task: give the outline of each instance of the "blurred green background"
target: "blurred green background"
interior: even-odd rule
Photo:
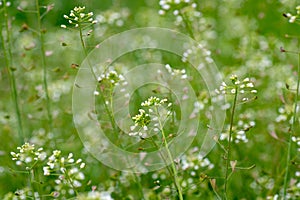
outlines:
[[[298,2],[293,0],[267,0],[263,1],[249,0],[199,0],[197,9],[203,14],[198,22],[194,22],[202,32],[196,32],[196,40],[205,43],[207,48],[211,51],[214,61],[225,78],[235,73],[243,77],[254,77],[258,91],[258,100],[250,104],[239,108],[239,113],[247,113],[256,121],[256,126],[250,131],[248,143],[235,145],[233,156],[243,165],[248,166],[255,164],[257,168],[247,171],[238,171],[232,178],[230,188],[231,199],[265,199],[269,195],[280,193],[282,186],[286,146],[285,141],[289,127],[288,122],[275,122],[278,115],[278,109],[283,106],[287,107],[292,105],[293,94],[285,89],[285,83],[295,87],[295,72],[297,64],[297,56],[292,54],[284,54],[280,53],[280,47],[295,51],[299,50],[299,36],[300,26],[290,23],[282,14],[288,12],[294,13]],[[97,44],[112,35],[132,28],[154,26],[169,28],[188,34],[184,27],[174,25],[174,19],[173,15],[159,16],[158,12],[160,8],[157,0],[91,0],[85,1],[49,0],[41,1],[40,5],[47,5],[54,4],[54,8],[42,19],[42,26],[45,30],[45,47],[49,55],[46,59],[49,77],[49,90],[52,101],[51,105],[54,116],[54,132],[49,133],[42,87],[42,70],[40,66],[39,44],[34,30],[37,24],[36,14],[18,11],[18,6],[22,6],[29,10],[34,10],[35,2],[30,0],[13,0],[8,10],[12,33],[13,65],[16,69],[15,73],[26,140],[49,149],[60,149],[65,152],[72,152],[79,157],[83,157],[87,163],[87,178],[104,190],[113,185],[117,188],[120,183],[116,180],[121,173],[108,168],[92,157],[83,147],[72,121],[72,88],[77,70],[72,68],[72,64],[80,64],[84,57],[79,41],[78,33],[63,29],[59,26],[68,22],[62,17],[76,6],[86,6],[86,10],[94,12],[95,17],[100,14],[107,15],[111,12],[119,12],[125,8],[129,14],[124,20],[124,25],[119,27],[113,24],[96,24],[92,36],[85,39],[89,50],[93,49]],[[9,153],[15,150],[20,144],[17,135],[13,103],[11,99],[10,84],[6,70],[2,46],[0,52],[0,165],[0,198],[9,192],[13,192],[27,184],[27,180],[24,175],[11,170],[16,168]],[[223,165],[221,149],[217,146],[208,157],[216,167],[208,173],[214,177],[220,177],[224,171],[220,170]],[[137,193],[132,185],[120,187],[121,193],[133,196]],[[154,187],[150,176],[141,177],[143,187],[148,188]],[[291,166],[291,175],[299,169],[299,161],[296,156],[300,153],[293,150],[296,164]],[[204,183],[207,191],[203,192],[202,197],[212,198],[213,194],[208,183]],[[21,30],[25,23],[29,30]],[[266,186],[270,179],[272,187]],[[0,19],[3,26],[4,20],[2,15]],[[294,177],[297,183],[300,177]]]

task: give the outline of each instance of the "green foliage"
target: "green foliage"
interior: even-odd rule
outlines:
[[[300,190],[299,61],[299,7],[295,1],[215,0],[143,0],[139,1],[125,0],[82,1],[50,0],[42,1],[26,0],[0,1],[1,44],[0,55],[0,141],[0,199],[154,199],[179,199],[182,192],[182,199],[300,199]],[[163,146],[169,149],[178,129],[176,125],[181,121],[182,113],[175,94],[164,86],[151,84],[135,90],[127,104],[132,122],[129,135],[122,131],[114,121],[112,97],[116,87],[127,85],[123,75],[141,63],[162,63],[171,77],[189,81],[198,100],[189,106],[192,111],[191,118],[198,117],[201,130],[209,130],[209,120],[214,111],[213,102],[226,102],[220,106],[227,115],[223,129],[214,138],[217,144],[208,155],[203,156],[200,147],[202,141],[196,140],[179,158],[173,158],[170,152],[165,160],[172,159],[171,165],[152,172],[138,173],[122,172],[107,167],[90,155],[78,135],[73,123],[72,106],[72,94],[74,83],[82,62],[88,53],[111,35],[130,29],[150,26],[166,27],[188,35],[198,42],[200,46],[188,50],[181,56],[162,51],[140,49],[122,56],[105,68],[105,72],[99,77],[90,77],[98,83],[94,91],[96,106],[87,117],[100,121],[105,134],[114,145],[132,152],[152,152]],[[211,95],[205,88],[204,80],[186,60],[195,54],[200,52],[206,63],[215,62],[225,80]],[[150,42],[146,40],[127,42]],[[149,76],[144,74],[140,79]]]

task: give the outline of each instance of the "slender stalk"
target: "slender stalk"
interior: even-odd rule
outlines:
[[[175,164],[174,165],[174,160],[171,153],[169,149],[169,147],[166,136],[165,135],[163,128],[163,124],[162,124],[161,120],[158,120],[160,129],[162,134],[164,146],[165,146],[168,156],[171,161],[171,168],[173,172],[174,179],[177,192],[180,200],[183,200],[182,190],[181,189],[178,177],[178,175]],[[159,113],[157,107],[155,107],[156,112],[159,117]]]
[[[159,153],[161,156],[165,164],[167,164],[167,157],[166,159],[161,151],[159,151]],[[154,146],[158,149],[160,148],[152,137],[151,136],[151,141]],[[167,169],[170,175],[172,175],[172,171],[169,166],[166,166]]]
[[[182,18],[185,25],[185,27],[189,34],[191,38],[195,39],[195,37],[192,30],[193,30],[191,26],[190,22],[185,14],[180,11],[179,13]]]
[[[30,187],[32,191],[32,199],[36,199],[35,196],[35,192],[33,184],[34,184],[34,174],[33,169],[29,169],[28,171],[29,181]]]
[[[286,200],[287,198],[287,188],[288,184],[289,168],[290,163],[291,159],[292,141],[292,137],[295,132],[296,121],[297,117],[297,111],[299,94],[300,82],[300,53],[298,52],[298,58],[297,77],[297,81],[296,94],[294,102],[294,107],[293,111],[292,124],[291,123],[288,139],[288,145],[285,169],[284,184],[283,195],[283,199]]]
[[[67,171],[65,170],[63,170],[63,174],[64,174],[66,179],[69,183],[74,192],[75,192],[76,196],[78,196],[78,192],[72,181],[72,180],[69,175]]]
[[[100,92],[101,98],[103,100],[104,106],[106,111],[109,116],[109,118],[115,133],[118,133],[118,130],[115,124],[114,120],[106,103],[105,100],[104,96],[102,92]],[[83,35],[82,26],[80,22],[79,24],[79,33],[81,45],[84,53],[85,58],[87,58],[88,55],[85,43],[83,39]],[[97,77],[94,71],[93,70],[92,66],[88,58],[87,61],[92,74],[95,80],[97,81]]]
[[[47,72],[46,60],[45,53],[44,38],[43,34],[44,34],[41,28],[41,18],[40,9],[39,0],[36,0],[37,19],[37,29],[40,42],[41,50],[40,52],[41,56],[41,62],[43,70],[43,85],[45,93],[46,103],[47,114],[49,125],[49,130],[52,131],[53,127],[53,119],[51,111],[51,102],[49,96],[48,84],[47,77],[48,73]]]
[[[225,181],[224,189],[225,195],[226,200],[227,198],[227,190],[229,175],[229,169],[231,153],[231,142],[233,130],[233,126],[234,116],[236,108],[238,92],[238,88],[239,87],[235,86],[235,90],[234,97],[233,105],[231,113],[230,124],[229,134],[228,141],[227,153],[226,160],[226,164]]]
[[[6,39],[6,41],[3,35],[2,25],[0,25],[1,33],[1,40],[2,40],[4,56],[7,70],[9,77],[10,83],[10,87],[13,104],[14,104],[15,112],[17,119],[17,125],[19,140],[22,145],[24,142],[24,138],[23,125],[20,108],[19,105],[20,105],[18,95],[16,83],[16,80],[12,65],[13,63],[12,49],[11,46],[10,29],[8,24],[9,18],[8,20],[8,15],[6,7],[6,0],[4,0],[3,3],[3,8],[5,25]]]
[[[222,199],[219,195],[215,188],[212,188],[214,193],[215,194],[217,199],[219,200],[223,200]]]
[[[139,196],[141,200],[145,200],[146,199],[144,195],[143,189],[140,181],[139,178],[136,173],[133,172],[133,174],[136,184],[138,187]]]
[[[79,23],[79,33],[81,45],[84,52],[84,55],[86,59],[88,55],[85,43],[83,39],[83,32],[82,30],[83,28],[81,23]],[[87,59],[89,67],[93,76],[96,81],[97,81],[97,77],[95,73],[89,60],[90,59]]]

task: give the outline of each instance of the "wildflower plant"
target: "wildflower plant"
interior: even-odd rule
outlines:
[[[84,5],[83,7],[77,6],[79,7],[76,7],[70,11],[69,15],[66,15],[65,13],[64,17],[67,21],[68,19],[68,25],[63,24],[62,23],[61,28],[65,28],[70,27],[68,28],[74,29],[79,31],[79,35],[81,44],[85,57],[87,56],[87,49],[86,45],[84,41],[84,36],[83,31],[88,28],[97,23],[97,19],[96,21],[93,17],[93,12],[90,12],[86,13],[85,10],[86,9]],[[95,80],[96,79],[96,75],[94,75]],[[89,36],[89,34],[86,35]]]
[[[82,7],[78,6],[80,7],[75,7],[75,8],[71,10],[69,15],[64,15],[64,18],[69,21],[68,22],[71,29],[72,28],[84,29],[91,26],[92,24],[96,24],[98,20],[94,20],[93,17],[93,12],[91,12],[85,13],[85,6]],[[67,25],[63,24],[60,26],[63,28],[67,28]]]
[[[47,156],[46,152],[41,148],[36,149],[35,144],[25,143],[21,146],[17,148],[18,152],[11,152],[12,160],[15,161],[15,162],[19,169],[21,166],[21,172],[18,168],[18,170],[11,170],[16,172],[17,173],[21,173],[28,174],[29,185],[25,189],[17,191],[15,192],[19,195],[16,196],[21,196],[25,195],[27,199],[31,196],[40,196],[39,190],[42,181],[37,173],[39,172],[39,169],[42,165]]]
[[[160,0],[159,3],[160,6],[159,15],[165,15],[169,13],[173,13],[172,14],[175,18],[175,22],[176,26],[183,25],[188,32],[191,37],[194,38],[194,34],[193,32],[194,28],[193,25],[193,21],[197,21],[197,19],[203,15],[197,9],[197,3],[193,0]]]
[[[236,167],[236,161],[232,161],[231,155],[232,151],[231,147],[234,140],[237,144],[240,140],[241,141],[247,142],[247,139],[245,135],[246,130],[250,130],[249,129],[256,124],[253,122],[248,123],[250,124],[245,124],[240,120],[237,126],[243,126],[243,130],[239,130],[234,126],[235,122],[235,118],[237,107],[238,105],[243,104],[256,99],[257,90],[255,89],[254,84],[249,77],[240,80],[236,74],[230,76],[230,83],[223,82],[219,88],[214,91],[217,96],[221,96],[221,99],[228,97],[232,102],[224,106],[224,109],[231,109],[229,125],[229,129],[224,133],[220,135],[220,140],[228,139],[227,140],[227,146],[223,148],[225,152],[226,168],[225,172],[224,195],[225,198],[228,198],[227,190],[228,186],[229,179],[233,172]],[[229,170],[230,166],[232,170],[230,174]],[[217,142],[219,139],[216,138]]]
[[[40,11],[40,4],[38,0],[36,0],[36,4],[37,22],[37,30],[41,48],[40,47],[41,64],[43,68],[43,84],[46,102],[47,116],[49,124],[49,132],[51,132],[53,128],[53,119],[51,105],[49,94],[48,81],[48,71],[46,63],[46,54],[44,36],[44,32],[42,26],[42,17],[48,13],[53,7],[54,6],[48,6],[46,12],[42,15]]]
[[[280,51],[280,52],[284,53],[288,53],[295,54],[298,56],[298,62],[297,71],[295,72],[296,76],[295,78],[296,80],[296,84],[293,88],[294,96],[294,101],[292,104],[292,115],[289,128],[287,142],[287,152],[286,156],[285,173],[283,187],[282,195],[283,199],[288,199],[288,192],[289,188],[287,188],[291,185],[292,179],[290,175],[290,169],[292,160],[297,159],[299,154],[294,155],[294,153],[293,149],[296,149],[296,153],[298,149],[294,148],[294,147],[298,145],[297,139],[298,135],[297,131],[296,131],[299,126],[299,120],[298,116],[299,112],[299,105],[298,101],[299,101],[300,79],[300,52],[287,50],[282,47],[281,46]],[[292,23],[297,22],[300,14],[300,6],[296,6],[297,14],[295,15],[288,14],[284,14],[285,17],[289,18],[289,22]],[[287,85],[287,89],[289,90],[291,86]]]
[[[50,156],[41,148],[36,149],[35,144],[25,143],[23,145],[17,148],[18,152],[11,152],[12,160],[15,161],[17,166],[21,167],[25,171],[16,170],[12,170],[16,173],[27,173],[29,176],[30,184],[23,189],[15,192],[16,196],[26,196],[26,198],[42,198],[46,197],[63,198],[70,197],[78,195],[78,188],[82,187],[85,180],[85,176],[82,170],[85,168],[85,164],[82,159],[74,159],[73,153],[69,153],[67,157],[62,156],[61,150],[54,150]],[[48,185],[43,185],[44,181],[46,181]]]
[[[114,26],[119,27],[123,27],[126,22],[126,21],[130,15],[130,11],[126,8],[121,9],[116,11],[109,10],[105,12],[99,13],[101,14],[96,15],[96,19],[101,26],[105,26],[114,27]]]
[[[253,81],[249,78],[248,77],[242,80],[239,80],[237,76],[238,75],[232,75],[230,78],[231,82],[232,83],[228,84],[224,82],[223,81],[221,85],[218,90],[217,88],[215,91],[216,94],[231,95],[235,95],[238,91],[238,94],[242,97],[240,97],[239,101],[244,102],[251,100],[256,97],[257,91],[254,87],[254,85]]]
[[[55,183],[54,189],[56,190],[51,192],[56,194],[56,195],[61,197],[66,196],[71,196],[78,195],[78,189],[84,184],[82,183],[85,179],[85,176],[82,170],[85,166],[85,163],[80,159],[74,160],[73,153],[69,153],[67,157],[62,156],[60,150],[54,150],[52,154],[48,157],[48,161],[46,165],[43,169],[44,176],[51,176],[55,177],[54,183]]]
[[[163,144],[166,149],[167,153],[167,159],[171,160],[171,169],[170,171],[174,179],[175,187],[177,191],[179,199],[183,199],[183,195],[181,186],[179,182],[178,172],[174,163],[174,159],[169,149],[168,138],[164,130],[164,125],[169,117],[171,116],[172,112],[169,110],[172,105],[166,98],[161,99],[155,96],[151,96],[145,101],[141,103],[141,107],[145,108],[147,110],[141,109],[139,110],[139,114],[135,115],[132,119],[134,121],[134,125],[131,129],[133,130],[139,127],[138,130],[139,131],[128,133],[133,136],[138,135],[143,137],[147,137],[147,131],[150,130],[148,126],[151,121],[154,122],[153,131],[161,134],[161,139]],[[167,103],[166,110],[162,106]]]
[[[129,1],[125,4],[120,0],[104,3],[99,1],[89,2],[68,10],[70,5],[57,0],[46,2],[38,0],[0,0],[0,79],[1,83],[0,120],[0,137],[2,144],[0,151],[0,199],[8,200],[29,199],[41,200],[46,199],[235,199],[299,199],[300,191],[299,80],[299,51],[290,49],[296,49],[299,41],[298,28],[292,26],[300,22],[300,6],[296,6],[290,13],[283,14],[287,22],[277,21],[281,26],[274,26],[274,19],[292,6],[283,0],[276,3],[262,2],[254,4],[237,1],[203,1],[189,0]],[[217,68],[224,74],[252,74],[247,79],[234,75],[222,84],[215,70],[210,71],[215,63],[225,67]],[[132,31],[127,29],[145,27],[169,27],[184,34],[179,34],[174,31],[164,32],[165,28],[148,28]],[[185,34],[193,42],[191,47],[189,41],[176,43]],[[73,104],[69,101],[73,84],[73,91],[84,91],[73,96]],[[83,160],[74,156],[81,153],[87,157]],[[250,162],[256,162],[251,167],[242,167]],[[83,140],[86,149],[78,148]],[[179,50],[174,54],[170,50],[175,47]],[[284,40],[279,38],[288,30]],[[80,137],[74,136],[75,127]],[[259,92],[259,101],[253,104]],[[16,142],[19,147],[11,151]],[[78,110],[71,110],[76,103]],[[225,113],[228,121],[223,124]],[[238,172],[249,169],[247,174]],[[120,33],[109,39],[113,33]],[[71,153],[63,153],[67,148]],[[95,160],[87,152],[94,154]],[[156,63],[150,66],[143,63]],[[73,114],[75,124],[71,123]],[[209,72],[217,79],[212,79]],[[124,54],[116,55],[126,50]]]
[[[135,124],[131,128],[132,131],[138,129],[138,130],[134,132],[130,132],[129,135],[133,136],[137,135],[142,136],[146,136],[146,132],[149,130],[148,126],[150,122],[154,122],[153,126],[154,126],[153,130],[154,132],[158,132],[161,128],[159,123],[166,123],[166,121],[171,114],[171,111],[169,110],[172,105],[172,103],[168,103],[167,108],[168,109],[164,109],[163,105],[167,103],[168,99],[161,99],[157,97],[153,96],[152,96],[145,101],[141,103],[141,107],[145,109],[139,109],[139,114],[136,115],[131,118],[133,119]]]
[[[0,13],[4,16],[1,18],[5,21],[0,26],[0,34],[3,52],[4,57],[5,59],[5,63],[8,74],[8,75],[10,82],[10,86],[11,96],[13,104],[15,110],[15,114],[17,119],[17,124],[18,136],[21,144],[22,143],[24,142],[24,138],[23,121],[21,114],[20,103],[19,96],[17,88],[17,79],[15,75],[16,68],[14,67],[13,56],[12,42],[13,40],[12,35],[12,31],[9,24],[10,24],[10,19],[8,13],[8,7],[10,7],[11,3],[12,2],[5,0],[1,1],[0,9]]]
[[[167,14],[165,13],[169,12],[173,13],[174,16],[180,15],[181,13],[185,11],[186,8],[194,8],[194,10],[197,6],[197,3],[192,0],[160,0],[159,3],[161,10],[159,10],[159,14],[162,15]]]
[[[46,152],[43,151],[43,148],[36,149],[34,144],[24,143],[21,147],[17,147],[18,152],[11,152],[12,160],[16,162],[16,165],[20,166],[24,166],[26,170],[31,170],[37,163],[45,160],[47,155],[46,156]]]
[[[194,147],[183,155],[180,159],[179,170],[178,170],[182,178],[181,183],[183,187],[184,193],[194,193],[198,192],[202,190],[206,190],[207,185],[206,181],[212,181],[215,179],[210,176],[215,167],[215,166],[208,157],[204,157],[200,152],[198,147]],[[205,194],[208,195],[210,194]]]
[[[238,118],[239,118],[238,122],[233,127],[233,131],[232,140],[234,143],[238,143],[242,142],[243,143],[247,143],[249,140],[247,134],[250,130],[256,126],[256,123],[252,116],[248,114],[240,114]],[[228,140],[229,135],[227,131],[221,133],[219,140],[222,141]],[[229,125],[226,125],[226,126],[225,130],[229,130]]]

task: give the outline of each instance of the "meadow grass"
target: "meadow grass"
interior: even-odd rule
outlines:
[[[52,0],[44,2],[37,0],[27,1],[17,0],[12,2],[5,0],[0,2],[1,43],[0,58],[1,99],[0,104],[0,138],[3,144],[0,150],[0,199],[9,199],[181,199],[300,199],[300,151],[299,120],[300,55],[298,51],[300,8],[295,1],[287,2],[221,1],[170,0],[148,1],[86,1],[64,2]],[[161,162],[156,164],[163,167],[148,172],[143,167],[154,167],[147,163],[134,163],[138,160],[124,158],[120,166],[133,166],[120,171],[104,164],[89,153],[89,143],[77,132],[72,119],[72,86],[85,90],[85,85],[73,85],[84,59],[91,71],[91,79],[96,83],[94,92],[96,108],[85,117],[91,119],[104,134],[109,144],[122,150],[140,156],[141,161],[151,153],[164,149],[159,155]],[[186,34],[200,45],[185,50],[181,56],[157,49],[139,49],[120,56],[117,60],[107,60],[100,75],[92,64],[90,52],[101,47],[102,42],[114,34],[134,28],[149,26],[169,28]],[[187,61],[200,53],[202,61],[198,69],[216,64],[224,79],[220,86],[212,93],[207,90],[206,79]],[[187,132],[180,126],[182,121],[190,125],[188,120],[182,118],[186,110],[190,111],[189,120],[198,118],[196,136],[185,152],[175,152],[174,143]],[[126,80],[126,74],[133,71],[135,67],[145,63],[162,63],[163,69],[130,77],[137,80],[155,77],[153,82],[129,91],[131,80]],[[115,118],[114,98],[119,91],[123,94],[122,99],[128,107],[126,130]],[[216,110],[217,105],[226,115],[224,126],[220,129],[209,125]],[[203,154],[202,143],[206,131],[214,131],[213,140],[216,144],[208,154]],[[144,44],[156,44],[148,36],[125,42],[121,45]],[[193,90],[196,100],[182,110],[180,102],[191,98],[189,89]],[[163,83],[177,83],[181,93],[180,97]],[[91,141],[98,142],[97,133],[91,133]],[[90,131],[88,125],[84,131]],[[83,103],[86,97],[82,96]]]

